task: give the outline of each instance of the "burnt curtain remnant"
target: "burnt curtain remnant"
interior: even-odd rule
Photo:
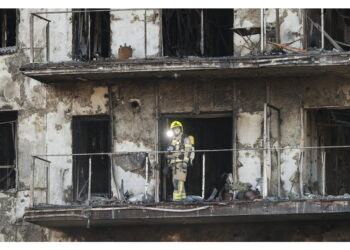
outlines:
[[[82,61],[97,60],[102,58],[106,58],[110,56],[110,13],[108,10],[95,12],[86,10],[87,11],[77,12],[73,13],[73,44],[74,58]]]
[[[7,190],[15,187],[16,181],[16,130],[17,112],[0,112],[0,190]]]
[[[0,47],[2,48],[6,47],[15,46],[16,44],[16,9],[0,9]]]
[[[162,10],[163,30],[163,47],[165,56],[206,56],[210,57],[233,56],[233,34],[231,29],[233,25],[233,9],[165,9]]]

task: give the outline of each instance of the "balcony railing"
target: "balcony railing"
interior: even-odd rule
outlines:
[[[144,11],[144,16],[143,20],[144,26],[143,32],[144,44],[143,51],[144,49],[144,58],[148,58],[147,45],[149,41],[147,34],[148,27],[147,26],[147,9],[111,9],[107,10],[103,9],[88,9],[84,10],[56,11],[39,12],[31,13],[30,18],[30,48],[31,62],[35,63],[35,52],[36,48],[34,43],[35,39],[35,21],[43,21],[46,23],[45,28],[45,48],[38,48],[46,51],[45,61],[49,63],[51,58],[50,51],[50,31],[50,25],[53,21],[52,19],[41,16],[44,15],[48,16],[57,14],[78,13],[107,12],[106,11],[112,12],[129,11]],[[258,42],[254,43],[254,47],[258,48],[258,54],[263,56],[266,51],[267,44],[273,44],[290,52],[298,54],[304,54],[317,53],[306,51],[300,48],[295,48],[288,45],[290,44],[280,44],[279,42],[280,31],[278,26],[277,33],[277,37],[275,42],[268,41],[266,35],[266,23],[265,10],[261,8],[260,15],[260,27],[242,28],[232,28],[232,31],[241,36],[246,43],[252,43],[248,35],[257,34],[261,36]],[[324,37],[331,41],[333,46],[340,51],[343,51],[342,47],[340,46],[341,42],[335,41],[326,33],[324,31],[323,9],[321,9],[321,23],[319,24],[307,17],[305,22],[309,22],[313,28],[314,27],[320,31],[321,35],[321,53],[324,48]],[[201,40],[201,53],[204,54],[203,36]],[[203,11],[201,12],[201,22],[203,22]],[[162,52],[159,50],[159,57],[163,57]],[[90,50],[90,40],[88,40],[88,47]],[[278,15],[278,9],[276,9],[276,19]],[[280,22],[276,20],[276,24]],[[203,30],[200,31],[203,35]],[[201,25],[203,29],[203,23]]]
[[[201,150],[195,150],[196,158],[201,160],[202,166],[202,176],[197,176],[201,181],[201,195],[196,195],[197,201],[209,201],[209,197],[205,197],[206,179],[206,175],[208,168],[206,161],[206,157],[210,154],[222,152],[228,152],[232,153],[233,157],[237,157],[237,153],[255,152],[257,157],[263,156],[264,159],[259,160],[264,163],[261,179],[258,183],[258,190],[262,192],[262,197],[254,199],[280,200],[284,200],[312,198],[321,198],[327,196],[326,178],[326,157],[332,153],[332,150],[350,150],[350,146],[346,145],[342,146],[295,147],[278,148],[274,147],[267,148],[263,147],[254,148]],[[51,181],[59,178],[51,175],[55,167],[52,162],[63,162],[62,158],[66,158],[72,160],[83,157],[88,159],[86,169],[88,169],[87,188],[86,186],[77,191],[81,193],[85,192],[84,201],[79,204],[91,205],[93,201],[91,188],[93,175],[92,166],[92,161],[93,157],[108,157],[110,161],[111,176],[115,176],[113,172],[114,160],[117,157],[135,156],[137,154],[143,154],[146,159],[142,162],[145,179],[143,198],[147,198],[149,191],[150,177],[148,173],[160,171],[162,167],[156,169],[155,166],[159,165],[159,156],[170,153],[167,151],[130,151],[126,152],[102,153],[70,154],[60,154],[40,155],[32,156],[31,207],[35,207],[39,205],[55,205],[51,198],[52,193],[57,190],[52,189],[58,184]],[[278,156],[286,150],[285,154],[298,154],[299,157],[295,176],[289,178],[294,178],[292,188],[299,190],[299,194],[293,197],[286,194],[282,194],[281,189],[282,178],[281,173],[281,161],[272,161],[272,155]],[[316,164],[317,172],[319,176],[318,180],[319,186],[311,193],[304,189],[309,180],[302,179],[306,172],[310,172],[312,167],[306,163],[306,157],[312,153],[318,155],[320,161]],[[127,202],[122,194],[118,193],[116,203],[123,203]],[[237,166],[234,164],[233,168],[231,181],[237,179]],[[275,195],[271,195],[271,187],[273,181],[279,190],[274,190]],[[72,205],[78,201],[74,198],[66,205]],[[155,197],[159,195],[157,188],[160,188],[155,186]],[[232,194],[233,201],[237,199],[237,193]],[[115,183],[118,192],[120,188],[119,184]],[[154,165],[150,164],[150,159],[154,160]],[[227,183],[235,187],[235,182]],[[45,186],[37,187],[39,177],[39,184]],[[41,171],[38,176],[35,171]],[[155,202],[144,200],[142,202]],[[171,151],[174,152],[185,152],[183,151]],[[61,160],[57,161],[57,158],[61,158]],[[45,174],[42,172],[44,168]],[[236,191],[242,191],[237,189]]]

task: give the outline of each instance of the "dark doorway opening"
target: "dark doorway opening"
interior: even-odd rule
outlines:
[[[87,11],[73,13],[73,46],[74,58],[80,60],[85,61],[94,60],[98,60],[102,58],[108,58],[110,55],[110,13],[107,9],[106,11],[91,12]]]
[[[326,149],[317,149],[309,150],[307,159],[312,172],[310,178],[316,180],[311,176],[318,177],[316,182],[309,184],[311,189],[321,194],[323,189],[323,184],[325,184],[325,194],[330,195],[343,195],[350,192],[350,148],[330,148]],[[350,110],[344,109],[317,109],[317,110],[308,110],[308,145],[315,146],[346,146],[350,145]],[[321,158],[324,153],[325,161]]]
[[[16,130],[17,116],[17,112],[0,112],[0,190],[6,190],[10,189],[15,188],[16,182]]]
[[[99,115],[94,116],[79,116],[73,117],[73,154],[86,153],[109,153],[111,148],[110,143],[110,125],[109,116]],[[110,161],[109,157],[105,155],[99,156],[91,156],[92,173],[91,174],[91,194],[95,196],[110,197],[111,193],[110,176]],[[73,156],[73,175],[75,200],[82,201],[87,198],[88,190],[89,168],[89,156]]]
[[[179,57],[186,56],[206,56],[210,57],[233,56],[233,34],[232,30],[233,24],[233,9],[162,9],[163,50],[165,56]]]
[[[0,9],[0,47],[5,48],[3,47],[15,46],[16,44],[16,9]]]
[[[211,118],[203,116],[198,118],[188,117],[165,116],[161,119],[160,130],[161,148],[165,151],[171,140],[166,136],[166,132],[168,129],[171,122],[175,120],[182,122],[185,134],[194,136],[195,145],[194,146],[196,150],[223,149],[232,148],[232,136],[233,130],[232,117],[230,116]],[[218,188],[220,184],[221,178],[224,173],[232,173],[232,152],[213,152],[211,153],[206,153],[205,168],[206,168],[205,179],[205,198],[208,198],[212,192],[214,188]],[[196,195],[201,196],[202,192],[202,153],[196,153],[195,159],[192,166],[188,169],[187,178],[185,186],[187,195]],[[161,196],[163,200],[170,201],[172,196],[173,189],[171,171],[167,176],[162,173]],[[161,158],[162,169],[166,166],[166,160],[163,154]]]

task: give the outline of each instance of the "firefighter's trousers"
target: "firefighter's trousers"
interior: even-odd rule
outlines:
[[[173,201],[176,201],[181,200],[186,198],[185,185],[186,178],[187,174],[187,164],[182,162],[176,162],[178,163],[173,163],[171,167],[172,168],[173,178],[173,184],[174,188],[173,197]]]

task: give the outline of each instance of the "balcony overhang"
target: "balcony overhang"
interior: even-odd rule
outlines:
[[[167,224],[221,223],[227,222],[232,223],[274,221],[305,220],[350,219],[350,200],[333,200],[325,199],[323,200],[309,200],[275,201],[262,200],[250,201],[237,201],[225,203],[175,204],[176,203],[145,205],[141,206],[133,205],[115,206],[79,207],[65,207],[61,206],[39,207],[32,209],[27,209],[24,216],[25,221],[52,228],[107,226],[134,225]]]
[[[244,78],[294,76],[305,76],[325,74],[331,73],[340,74],[348,77],[350,73],[350,52],[344,52],[340,53],[327,53],[319,54],[260,56],[234,57],[210,58],[162,58],[114,60],[83,62],[73,61],[57,63],[33,63],[22,66],[20,69],[24,75],[45,83],[84,82],[96,82],[113,83],[119,79],[132,78],[174,79],[181,78]]]

